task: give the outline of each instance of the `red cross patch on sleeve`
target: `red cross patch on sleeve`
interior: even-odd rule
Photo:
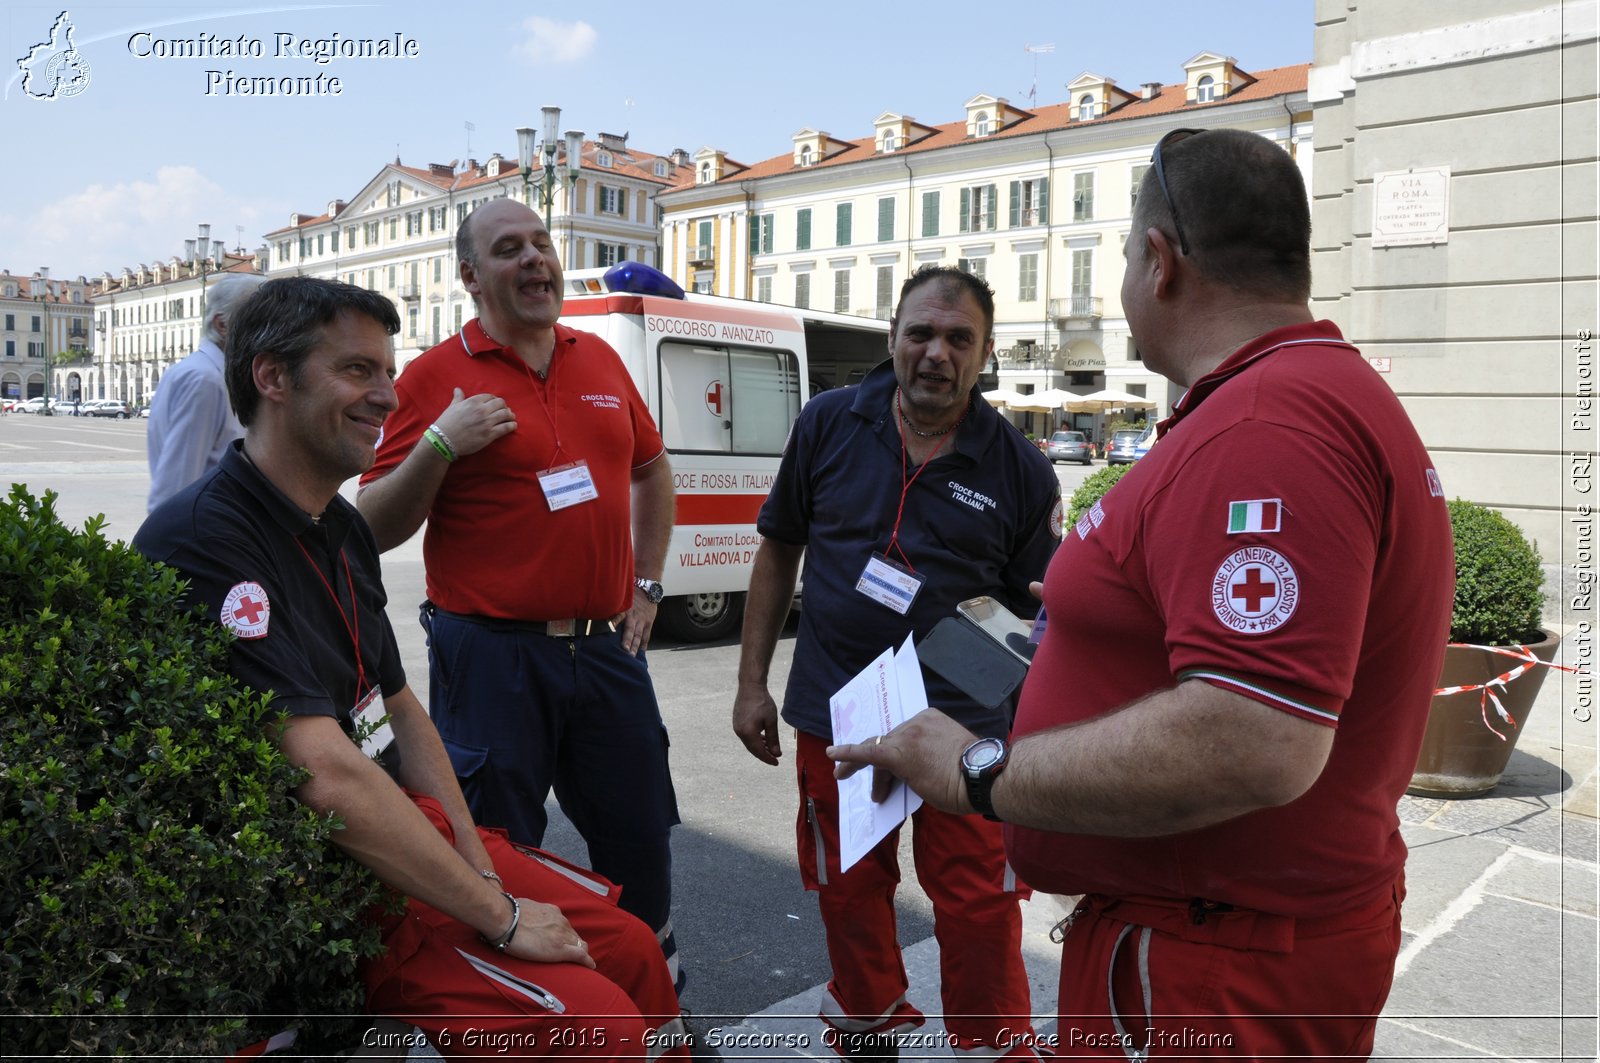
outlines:
[[[219,617],[223,625],[243,639],[258,639],[267,636],[270,614],[270,605],[266,592],[258,583],[248,581],[237,584],[230,589],[223,602]]]

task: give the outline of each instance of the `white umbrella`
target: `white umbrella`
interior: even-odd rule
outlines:
[[[1064,408],[1072,412],[1105,412],[1115,409],[1147,409],[1156,407],[1156,403],[1143,397],[1111,389],[1103,389],[1086,395],[1073,396]]]
[[[1018,400],[1007,404],[1008,409],[1020,412],[1047,412],[1061,409],[1059,403],[1050,400],[1046,393],[1037,393],[1018,396]]]
[[[994,390],[981,393],[983,399],[995,407],[1014,407],[1016,403],[1023,401],[1025,397],[1013,389],[999,388]]]
[[[1064,409],[1068,403],[1078,398],[1076,394],[1061,389],[1051,388],[1037,393],[1032,397],[1035,401],[1048,404],[1048,408],[1057,410]]]

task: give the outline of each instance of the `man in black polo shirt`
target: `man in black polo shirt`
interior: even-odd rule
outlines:
[[[290,760],[313,773],[296,796],[320,814],[337,814],[345,825],[335,842],[409,900],[404,912],[383,919],[385,953],[366,969],[369,1009],[414,1023],[445,1053],[473,1051],[466,1029],[509,1037],[523,1049],[601,1056],[636,1055],[682,1031],[672,980],[649,928],[615,907],[616,889],[603,879],[475,827],[439,737],[406,680],[387,615],[376,546],[368,526],[338,492],[342,483],[370,467],[385,418],[395,408],[393,336],[400,324],[389,300],[353,286],[300,277],[269,281],[237,311],[230,325],[226,363],[231,403],[246,432],[217,469],[156,508],[133,541],[145,556],[177,567],[190,582],[189,599],[235,633],[230,670],[251,687],[269,692],[287,720],[275,737]],[[352,739],[358,721],[376,723],[388,719],[360,748]]]
[[[840,871],[837,791],[825,750],[832,740],[828,698],[880,654],[914,632],[919,639],[966,598],[991,594],[1020,615],[1033,615],[1028,583],[1041,577],[1060,534],[1059,482],[1045,457],[977,394],[976,381],[993,348],[993,293],[981,279],[949,267],[927,267],[905,281],[890,329],[890,358],[857,386],[821,394],[802,409],[757,525],[763,539],[754,563],[744,625],[733,729],[753,756],[774,765],[781,754],[777,711],[766,678],[803,558],[805,603],[783,708],[783,720],[795,727],[800,806],[797,830],[801,878],[818,896],[833,973],[822,1001],[821,1016],[831,1029],[828,1041],[849,1056],[891,1055],[895,1035],[924,1021],[905,997],[907,982],[896,939],[894,896],[899,879],[896,831],[845,872]],[[958,1052],[1029,1054],[1030,993],[1020,950],[1020,888],[1005,861],[1000,825],[977,817],[949,815],[926,805],[912,816],[917,874],[934,907],[946,1028]],[[986,709],[930,674],[928,698],[983,736],[1004,737],[1010,722],[1000,709]]]

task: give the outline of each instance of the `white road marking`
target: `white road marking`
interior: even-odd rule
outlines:
[[[68,440],[56,440],[56,444],[129,453],[138,453],[137,448],[120,447],[80,442]]]

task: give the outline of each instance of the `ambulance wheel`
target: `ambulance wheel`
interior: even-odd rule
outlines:
[[[662,601],[658,611],[657,622],[671,635],[688,642],[702,642],[718,640],[736,632],[742,618],[744,594],[736,592],[707,592],[696,594],[668,597]]]

